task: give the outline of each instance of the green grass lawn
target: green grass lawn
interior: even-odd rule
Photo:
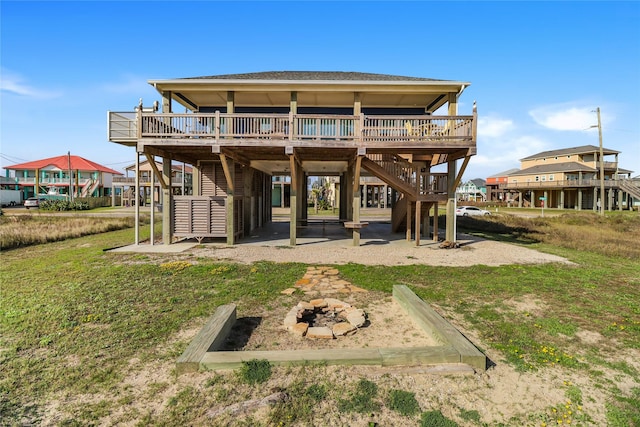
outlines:
[[[131,403],[132,395],[120,386],[134,359],[140,363],[175,361],[188,343],[171,339],[190,322],[210,316],[220,304],[237,303],[239,312],[257,305],[267,308],[278,303],[279,291],[289,287],[306,272],[306,265],[262,262],[250,265],[222,263],[186,255],[113,254],[103,250],[131,243],[133,230],[127,229],[0,252],[0,425],[39,424],[53,398],[67,416],[55,422],[60,425],[99,425],[103,416]],[[640,351],[640,259],[605,255],[599,251],[528,241],[529,247],[566,257],[577,264],[510,265],[500,267],[366,266],[354,264],[338,266],[342,277],[359,287],[390,293],[394,284],[406,284],[423,299],[456,317],[480,337],[485,346],[500,357],[494,363],[506,363],[522,373],[560,371],[567,376],[587,379],[566,389],[575,401],[587,407],[591,389],[597,389],[607,398],[604,407],[607,423],[614,426],[640,425],[640,367],[627,357]],[[206,399],[224,399],[236,377],[225,377],[226,385],[216,376],[209,378],[211,388],[217,390],[215,397],[203,397],[187,386],[178,388],[163,413],[148,413],[133,408],[119,420],[134,425],[196,425],[207,419],[196,405],[208,404]],[[317,389],[302,381],[276,386],[297,389],[301,400],[289,401],[290,409],[277,405],[270,414],[273,425],[305,425],[313,416],[313,398],[331,402],[338,408],[346,390]],[[543,414],[522,412],[517,419],[489,425],[539,425],[552,417]],[[468,407],[456,420],[463,425],[483,425],[475,408]],[[81,405],[65,397],[94,394],[114,397]],[[587,409],[580,419],[576,414],[574,425],[593,425]],[[602,337],[596,344],[579,338],[582,330]],[[512,302],[522,301],[533,303],[531,311],[515,310]],[[410,395],[410,391],[394,390],[391,401]],[[640,242],[640,231],[634,224],[629,231]],[[159,392],[170,386],[158,383]],[[314,379],[307,368],[304,378]],[[380,405],[372,405],[372,411],[381,411]],[[142,237],[148,234],[148,226],[143,228]]]

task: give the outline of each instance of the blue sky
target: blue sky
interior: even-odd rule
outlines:
[[[132,111],[141,96],[147,106],[159,97],[146,80],[249,72],[291,70],[360,71],[472,82],[461,96],[459,114],[471,114],[473,100],[477,101],[479,115],[478,152],[469,163],[464,179],[481,178],[519,166],[519,159],[545,150],[599,143],[597,129],[584,130],[597,122],[595,107],[601,108],[604,147],[621,151],[620,167],[640,172],[640,1],[624,2],[415,2],[201,2],[119,2],[0,1],[0,166],[72,153],[118,170],[133,162],[134,150],[107,141],[106,111]]]

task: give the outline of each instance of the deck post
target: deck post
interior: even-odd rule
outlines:
[[[348,220],[347,209],[347,204],[348,199],[346,198],[348,191],[347,187],[350,183],[347,182],[346,175],[346,171],[340,174],[337,194],[338,206],[338,215],[340,220]]]
[[[406,241],[411,241],[412,217],[412,203],[407,197],[406,203],[407,207],[406,216]]]
[[[419,199],[416,203],[415,224],[415,238],[416,246],[420,246],[421,223],[421,209],[422,203]]]
[[[456,242],[455,227],[455,205],[456,189],[455,185],[456,177],[456,160],[449,160],[447,170],[448,173],[447,186],[446,224],[445,240],[452,242]]]
[[[361,204],[360,189],[360,173],[361,167],[362,155],[357,155],[354,169],[353,188],[353,222],[357,224],[360,223],[360,208]],[[357,228],[353,228],[353,246],[360,246],[360,228],[356,227]],[[366,193],[365,195],[365,201],[366,199]]]
[[[577,197],[577,210],[582,210],[582,199],[583,193],[581,189],[578,189],[577,192],[578,192]]]
[[[353,174],[353,164],[349,164],[344,174],[345,180],[345,203],[345,219],[353,220],[353,203],[352,203],[354,195]],[[348,202],[351,201],[351,203]]]
[[[155,205],[155,174],[152,168],[150,175],[150,187],[151,191],[150,210],[150,245],[153,246],[155,242],[154,243],[155,235],[155,217],[154,213]],[[146,156],[150,162],[155,162],[155,156]],[[146,190],[145,193],[146,196]]]
[[[287,147],[287,152],[290,148],[289,156],[291,180],[290,189],[290,246],[296,246],[297,220],[297,198],[298,182],[299,180],[296,159],[292,147]]]
[[[227,245],[234,245],[235,241],[235,215],[234,210],[235,166],[235,162],[224,154],[220,154],[220,158],[227,183],[226,210],[226,225]]]
[[[171,223],[172,219],[171,214],[172,197],[171,186],[171,171],[172,159],[167,157],[163,157],[162,181],[167,185],[162,186],[162,191],[163,195],[162,200],[163,208],[162,215],[163,245],[168,245],[172,243]]]
[[[433,203],[429,203],[427,209],[427,214],[424,216],[423,221],[423,231],[422,235],[426,238],[428,239],[430,235],[430,226],[431,208],[433,205]]]
[[[439,214],[438,210],[439,206],[438,202],[435,202],[433,206],[434,211],[433,216],[433,241],[437,243],[439,240],[439,226],[438,224]]]
[[[243,231],[245,236],[249,236],[251,231],[256,225],[256,221],[255,198],[253,192],[253,185],[254,179],[256,179],[254,170],[250,168],[243,168],[243,203],[244,227]]]
[[[134,245],[139,245],[140,213],[139,205],[140,173],[140,153],[136,150],[135,173],[135,192],[134,197],[135,207],[134,211],[135,211],[134,241]]]

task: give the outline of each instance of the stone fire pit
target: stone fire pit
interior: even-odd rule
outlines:
[[[365,311],[354,307],[347,303],[337,299],[331,298],[312,299],[309,302],[301,301],[289,311],[284,320],[284,326],[291,332],[299,336],[314,339],[333,339],[339,336],[343,336],[354,333],[367,322],[367,317]]]

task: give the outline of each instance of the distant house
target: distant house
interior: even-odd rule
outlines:
[[[477,178],[463,183],[457,188],[456,193],[457,197],[459,201],[473,201],[475,202],[486,201],[486,181],[479,178]]]
[[[136,166],[133,164],[125,168],[126,176],[117,177],[113,179],[113,192],[112,205],[129,206],[135,205],[136,201],[135,181],[136,171]],[[193,189],[192,168],[189,164],[171,164],[171,191],[173,195],[189,195],[193,194]],[[143,205],[150,202],[151,195],[152,177],[154,171],[149,161],[139,162],[140,182],[139,200]],[[162,203],[161,194],[161,184],[159,180],[154,180],[153,185],[154,189],[153,193],[155,202]],[[162,170],[162,163],[156,162],[156,170]],[[115,195],[122,195],[118,200]]]
[[[12,179],[21,191],[24,200],[37,194],[48,194],[71,195],[75,197],[93,197],[110,196],[113,178],[124,175],[122,173],[76,155],[63,155],[49,158],[3,167],[6,171],[6,178]]]
[[[518,172],[520,169],[514,168],[491,176],[486,179],[486,193],[488,201],[501,202],[506,202],[508,203],[513,202],[513,193],[501,187],[508,183],[508,178],[510,174]]]
[[[601,160],[599,147],[591,145],[541,152],[521,159],[521,169],[508,175],[508,182],[498,186],[501,190],[513,192],[519,206],[527,206],[575,209],[591,209],[596,210],[601,202],[606,210],[629,208],[633,197],[640,198],[640,186],[630,178],[632,171],[621,169],[618,165],[619,151],[604,148]],[[601,186],[605,187],[602,195]]]

